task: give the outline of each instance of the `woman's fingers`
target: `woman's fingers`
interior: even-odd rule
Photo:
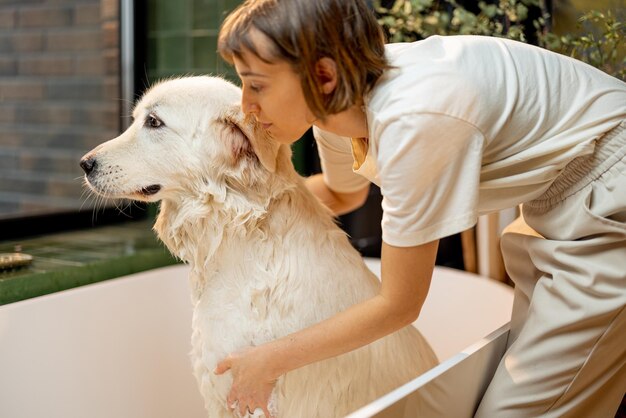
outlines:
[[[248,411],[247,405],[244,404],[246,403],[240,402],[239,403],[238,408],[240,417],[241,416],[245,416],[247,411]]]
[[[272,418],[268,406],[269,399],[276,380],[272,380],[267,376],[268,372],[264,366],[265,362],[258,359],[258,354],[250,346],[234,353],[229,354],[225,358],[218,362],[213,372],[217,375],[221,375],[230,370],[232,374],[233,380],[230,390],[226,399],[227,404],[230,409],[241,416],[252,415],[255,409],[261,409],[267,418]]]
[[[227,396],[227,402],[230,409],[234,411],[236,410],[240,416],[245,416],[247,412],[248,414],[253,415],[256,409],[261,409],[263,412],[266,418],[275,418],[270,412],[268,406],[251,399],[246,400],[242,399],[237,399],[235,394],[232,393]]]
[[[227,356],[226,358],[219,362],[214,370],[214,374],[220,375],[224,373],[230,369],[232,365],[231,358],[231,356]]]
[[[236,397],[231,390],[227,397],[227,404],[230,409],[233,410],[237,407],[237,399]]]
[[[266,418],[275,418],[270,412],[268,407],[266,406],[261,407],[264,413]]]
[[[259,406],[255,407],[249,406],[245,406],[242,402],[237,408],[240,415],[243,416],[247,413],[252,416],[257,409],[261,409],[264,414],[266,418],[274,418],[274,416],[270,413],[268,408],[266,407]]]

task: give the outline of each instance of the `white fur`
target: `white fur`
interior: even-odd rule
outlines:
[[[220,359],[242,347],[261,344],[309,326],[376,294],[380,284],[338,227],[330,213],[306,188],[292,166],[290,148],[276,143],[239,112],[240,89],[222,79],[210,77],[190,77],[166,81],[156,85],[145,94],[134,111],[135,122],[121,136],[99,146],[83,158],[95,158],[96,166],[86,181],[96,192],[108,196],[162,202],[154,230],[172,253],[191,265],[192,301],[194,305],[192,352],[193,368],[210,417],[232,417],[225,400],[232,381],[230,373],[217,377],[212,371]],[[347,354],[292,371],[279,379],[272,400],[280,417],[334,417],[343,416],[410,380],[435,364],[435,356],[416,329],[409,326],[381,340]],[[151,112],[165,124],[157,129],[146,126],[145,119]],[[154,184],[162,186],[158,193],[149,196],[139,190]],[[227,124],[235,122],[246,135]]]

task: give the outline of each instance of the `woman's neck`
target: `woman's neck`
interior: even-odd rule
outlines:
[[[340,136],[354,138],[365,138],[369,137],[367,119],[364,107],[360,104],[356,104],[346,110],[336,114],[328,115],[324,121],[318,120],[314,124],[314,125],[325,131],[333,133]]]

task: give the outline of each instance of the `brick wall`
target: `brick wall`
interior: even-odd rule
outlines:
[[[88,210],[93,200],[85,198],[78,161],[83,154],[103,141],[115,137],[120,131],[119,22],[118,0],[0,0],[0,217],[79,209]]]

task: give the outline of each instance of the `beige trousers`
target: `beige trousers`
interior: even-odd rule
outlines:
[[[626,121],[598,140],[593,156],[579,158],[570,163],[546,193],[538,199],[522,205],[525,221],[544,238],[510,232],[503,235],[501,243],[507,272],[515,283],[515,295],[508,349],[502,360],[477,412],[476,417],[498,418],[519,417],[614,417],[626,389]]]

